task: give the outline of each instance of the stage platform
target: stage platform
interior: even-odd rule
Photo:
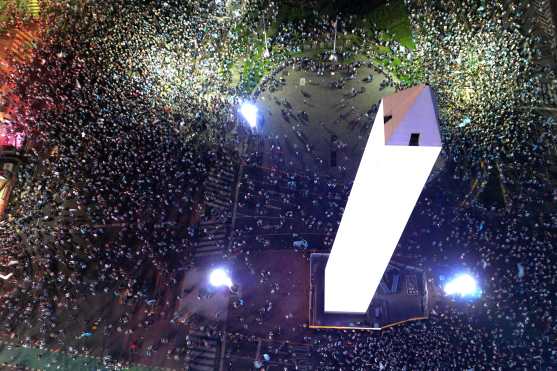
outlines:
[[[310,327],[315,329],[324,328],[374,330],[381,330],[408,321],[424,319],[428,317],[429,309],[429,296],[426,276],[424,271],[416,267],[391,260],[387,269],[366,313],[359,314],[349,313],[328,313],[324,311],[324,273],[329,254],[315,253],[310,256],[310,304],[309,309]]]

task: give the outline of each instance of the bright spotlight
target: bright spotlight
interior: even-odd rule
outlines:
[[[229,288],[233,287],[232,286],[232,282],[231,279],[226,270],[225,270],[221,268],[218,268],[213,270],[210,274],[209,279],[210,284],[215,287],[220,287],[225,286]]]
[[[258,111],[257,107],[253,104],[249,102],[244,102],[241,106],[239,111],[247,122],[248,123],[250,127],[255,128],[257,124],[257,117]]]
[[[454,295],[464,297],[476,297],[480,295],[481,291],[478,286],[476,281],[471,275],[467,274],[462,274],[457,276],[450,281],[445,284],[444,289],[445,294],[450,295]]]

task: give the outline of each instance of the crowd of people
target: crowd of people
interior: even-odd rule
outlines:
[[[247,93],[229,83],[237,68],[236,59],[251,53],[245,34],[260,32],[259,22],[250,22],[264,2],[244,2],[229,16],[220,1],[198,0],[185,2],[54,1],[42,22],[43,32],[32,63],[19,65],[14,78],[21,104],[16,121],[23,123],[33,145],[18,169],[18,182],[5,218],[0,225],[0,251],[4,272],[14,274],[2,283],[0,314],[3,330],[31,345],[47,348],[56,343],[76,354],[84,350],[71,342],[82,333],[93,333],[92,327],[104,329],[93,336],[119,336],[138,347],[134,333],[153,325],[154,320],[134,320],[136,308],[114,320],[80,319],[85,297],[110,295],[114,302],[144,309],[159,320],[173,324],[182,267],[192,267],[193,238],[187,226],[198,222],[203,209],[203,185],[211,168],[232,166],[222,159],[240,157],[243,130],[235,130],[237,104]],[[462,265],[482,279],[484,295],[475,303],[440,301],[432,310],[430,319],[385,330],[380,335],[349,331],[315,331],[310,340],[315,369],[331,370],[474,369],[551,369],[557,360],[552,344],[555,338],[555,282],[557,263],[553,257],[556,190],[552,186],[547,155],[557,139],[551,121],[530,107],[536,106],[539,80],[552,74],[536,66],[536,42],[524,25],[525,6],[517,1],[510,5],[449,1],[439,5],[408,5],[415,32],[416,50],[400,48],[376,31],[369,33],[347,20],[335,26],[368,40],[340,50],[340,57],[369,56],[371,45],[380,44],[400,54],[404,69],[424,68],[422,78],[435,89],[443,128],[445,168],[426,188],[416,208],[419,217],[410,223],[396,253],[417,257],[424,267],[438,263]],[[264,191],[245,177],[246,197],[240,200],[240,208],[258,204],[257,211],[276,201],[282,223],[278,228],[293,230],[291,209],[299,213],[304,227],[326,234],[330,246],[330,232],[339,219],[350,181],[326,178],[309,168],[285,182],[284,188],[293,187],[312,212],[305,213],[294,207],[295,199],[282,195],[278,179],[286,172],[273,172]],[[328,17],[316,16],[312,22],[291,20],[279,26],[270,40],[272,74],[256,84],[254,97],[277,81],[278,72],[291,63],[320,75],[348,71],[353,67],[324,61],[316,62],[303,55],[288,59],[308,46],[331,41],[334,30]],[[253,219],[254,224],[239,225],[233,236],[236,242],[226,254],[249,263],[252,246],[266,246],[265,238],[249,240],[266,223]],[[479,189],[486,192],[492,175],[496,173],[506,194],[504,207],[485,206],[475,198],[467,200],[467,184],[479,178]],[[325,192],[326,206],[311,202],[311,194]],[[404,85],[394,77],[384,83],[401,89]],[[264,12],[270,23],[277,11]],[[217,324],[203,328],[213,334]],[[65,324],[72,317],[80,326]],[[269,196],[274,188],[281,196]],[[225,220],[231,210],[223,210]]]
[[[555,139],[554,122],[532,108],[540,105],[540,79],[552,79],[553,72],[536,64],[538,58],[535,38],[524,22],[528,4],[458,2],[409,4],[411,18],[416,28],[416,49],[405,60],[414,60],[426,67],[425,80],[435,89],[444,126],[444,147],[449,159],[449,170],[427,187],[417,207],[422,220],[409,224],[398,251],[425,257],[429,264],[461,262],[483,279],[484,288],[483,297],[478,303],[466,305],[451,304],[433,310],[429,321],[392,329],[375,338],[361,333],[346,335],[331,334],[315,339],[326,369],[414,369],[553,369],[557,353],[551,349],[551,337],[555,335],[554,284],[557,265],[551,254],[555,241],[553,209],[556,198],[554,182],[549,174],[548,156]],[[484,186],[492,172],[499,172],[507,200],[504,210],[474,202],[471,208],[461,208],[461,198],[450,184],[476,178]]]
[[[221,109],[220,95],[202,96],[207,92],[201,85],[179,85],[180,96],[188,99],[169,103],[174,97],[170,93],[165,96],[164,72],[152,71],[160,52],[149,48],[163,45],[154,30],[144,30],[140,24],[132,25],[132,20],[164,22],[163,10],[144,6],[143,18],[133,13],[142,7],[128,7],[125,2],[111,2],[105,4],[54,2],[42,26],[46,31],[38,46],[33,63],[18,66],[15,94],[22,100],[16,121],[25,124],[25,129],[33,143],[18,171],[17,187],[2,225],[2,260],[19,262],[7,268],[13,275],[5,283],[6,293],[1,305],[3,329],[39,347],[58,341],[67,349],[77,332],[90,332],[92,324],[86,321],[69,328],[64,321],[79,317],[83,298],[93,295],[112,295],[115,301],[142,304],[157,302],[158,313],[166,311],[172,320],[176,294],[169,303],[167,287],[177,283],[178,268],[190,265],[191,243],[186,227],[195,217],[202,184],[210,168],[218,161],[226,147],[222,131],[230,119],[227,105]],[[107,336],[128,335],[132,333],[123,327],[130,319],[129,314],[113,324],[104,324]],[[197,32],[199,24],[184,17],[173,22],[174,32]],[[141,44],[147,54],[127,60],[125,54]],[[202,50],[182,43],[178,47],[188,50]],[[191,4],[193,9],[203,15],[204,7]],[[165,62],[161,60],[158,69],[166,68]],[[83,20],[78,14],[87,14],[91,17]],[[165,24],[162,29],[170,31],[171,25]],[[120,22],[128,22],[125,32]],[[117,39],[123,35],[131,36],[126,40]]]

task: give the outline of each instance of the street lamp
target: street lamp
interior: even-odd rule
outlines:
[[[240,113],[246,121],[251,128],[255,128],[257,126],[257,122],[258,108],[253,103],[246,101],[241,104],[239,111]]]
[[[263,57],[267,59],[270,55],[270,53],[268,49],[267,39],[266,30],[266,21],[264,16],[263,19],[263,27],[264,39],[265,49],[263,53]]]
[[[444,285],[443,289],[446,295],[452,296],[469,297],[477,297],[481,295],[481,290],[478,286],[477,282],[474,277],[469,274],[466,273],[458,275]]]
[[[211,272],[209,276],[209,282],[213,287],[217,288],[225,286],[229,288],[230,289],[233,285],[232,281],[228,273],[225,269],[221,268],[217,268],[212,271]]]
[[[265,49],[263,53],[263,57],[266,58],[270,57],[270,53],[267,47],[266,42],[265,40]]]
[[[336,16],[334,23],[333,21],[334,29],[334,34],[333,49],[333,53],[330,55],[329,60],[335,62],[339,59],[338,58],[336,54],[336,48],[337,30],[338,16]]]

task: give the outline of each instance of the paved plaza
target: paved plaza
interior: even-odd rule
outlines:
[[[276,77],[284,80],[275,91],[268,89],[260,95],[257,102],[264,120],[259,134],[266,139],[262,152],[269,154],[280,152],[284,157],[284,163],[279,164],[267,155],[263,162],[267,166],[280,166],[281,170],[292,169],[307,169],[323,176],[331,175],[349,183],[353,180],[375,116],[373,106],[379,103],[381,98],[392,93],[395,89],[388,87],[380,90],[380,85],[387,77],[373,68],[362,66],[349,71],[332,73],[328,72],[321,75],[305,69],[287,67]],[[331,151],[336,150],[332,140],[333,135],[337,138],[337,166],[331,166]],[[334,83],[338,83],[341,79],[345,80],[342,88],[330,87]],[[339,171],[338,166],[345,167],[346,171]],[[300,80],[305,80],[305,85],[300,87]],[[371,76],[371,82],[365,81]],[[278,144],[281,150],[275,150]]]

